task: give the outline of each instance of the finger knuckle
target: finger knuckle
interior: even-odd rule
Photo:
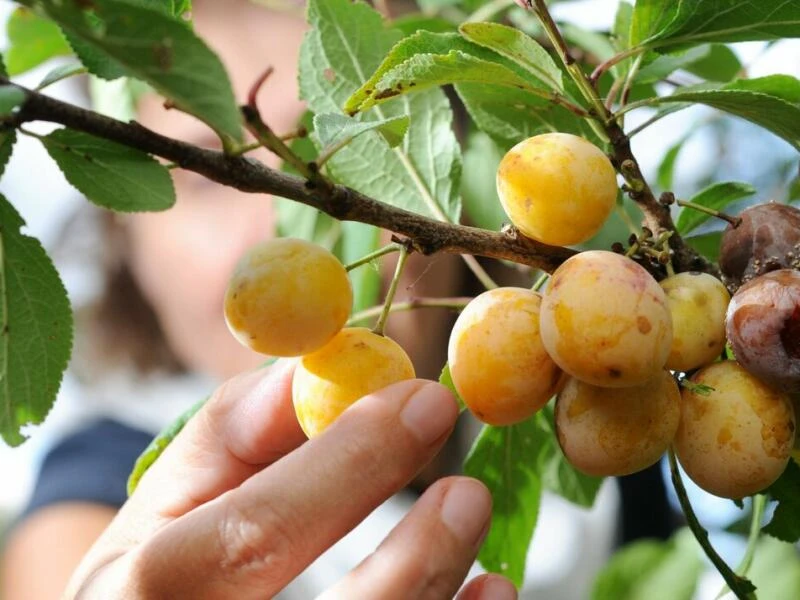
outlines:
[[[297,564],[301,564],[305,554],[302,544],[302,540],[292,534],[291,519],[287,516],[263,506],[259,508],[259,515],[257,519],[234,502],[230,502],[218,524],[217,531],[221,552],[220,567],[224,577],[233,580],[240,580],[243,574],[249,574],[262,585],[277,586],[291,578]]]

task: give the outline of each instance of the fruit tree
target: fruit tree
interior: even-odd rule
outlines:
[[[174,201],[170,170],[181,168],[248,193],[278,196],[295,210],[279,212],[279,237],[250,250],[233,273],[225,302],[227,325],[241,342],[267,356],[300,356],[292,387],[296,414],[307,436],[321,435],[343,410],[364,395],[415,374],[407,354],[382,331],[392,311],[444,307],[461,312],[453,328],[442,379],[484,426],[465,462],[465,472],[485,481],[495,499],[493,524],[479,556],[483,566],[521,582],[543,487],[590,507],[603,477],[635,473],[667,456],[676,492],[691,531],[736,598],[755,598],[747,559],[737,570],[721,559],[693,510],[682,479],[686,476],[711,494],[738,501],[754,496],[748,557],[758,542],[766,500],[777,502],[764,532],[786,542],[800,541],[800,467],[790,459],[798,444],[795,411],[800,393],[800,216],[797,168],[800,145],[800,80],[782,73],[753,78],[730,44],[800,38],[800,3],[781,0],[638,0],[607,3],[616,14],[609,31],[589,31],[553,16],[560,2],[540,0],[425,0],[388,13],[387,2],[308,0],[308,27],[299,64],[300,93],[309,110],[303,129],[290,133],[274,131],[258,110],[255,99],[269,82],[269,64],[246,98],[236,98],[220,59],[190,27],[191,0],[19,0],[9,23],[12,45],[0,70],[0,169],[4,169],[18,136],[36,137],[76,189],[93,203],[115,211],[169,210]],[[24,442],[21,428],[46,418],[71,353],[72,323],[65,289],[39,242],[21,232],[23,221],[10,201],[0,197],[0,282],[3,343],[0,347],[0,434],[10,446]],[[712,181],[703,189],[679,196],[671,183],[679,145],[657,149],[664,158],[656,177],[645,173],[631,141],[661,120],[694,104],[709,108],[707,125],[732,116],[781,139],[791,147],[787,186],[769,194],[742,182]],[[134,122],[64,103],[48,95],[49,84],[86,73],[101,80],[126,79],[150,86],[173,108],[202,120],[219,139],[218,151],[160,135]],[[393,302],[406,259],[411,254],[459,254],[485,291],[474,298],[425,298]],[[13,76],[53,56],[66,53],[73,57],[34,88],[19,86]],[[364,267],[389,255],[398,259],[387,293],[379,299],[376,270]],[[523,272],[528,286],[498,286],[486,265]],[[284,161],[279,171],[245,154],[262,146]],[[145,186],[115,190],[114,178],[132,168]],[[59,126],[47,135],[34,134],[26,125],[39,120]],[[137,463],[131,486],[161,450],[153,450]],[[504,458],[491,451],[501,443],[509,451]],[[43,362],[46,378],[29,376]],[[750,160],[770,163],[772,157],[756,153]]]

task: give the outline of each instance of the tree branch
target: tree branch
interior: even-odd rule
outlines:
[[[611,160],[614,166],[625,178],[628,184],[628,196],[639,205],[644,215],[644,224],[656,235],[663,231],[674,231],[668,242],[674,254],[673,261],[678,271],[699,270],[719,275],[717,268],[684,242],[679,234],[671,216],[670,209],[658,201],[643,174],[630,146],[630,141],[617,119],[618,115],[612,114],[602,102],[593,83],[570,53],[570,49],[552,18],[544,0],[525,0],[528,8],[534,11],[539,18],[546,33],[551,40],[560,58],[580,90],[592,105],[595,115],[602,124],[602,130],[612,146]]]
[[[60,101],[16,85],[0,77],[0,88],[14,85],[25,92],[26,100],[15,114],[5,119],[6,124],[15,127],[31,121],[51,122],[160,157],[221,184],[246,192],[276,195],[308,205],[343,221],[357,221],[373,225],[409,238],[415,251],[428,255],[438,252],[476,255],[507,260],[551,272],[576,252],[572,249],[549,246],[524,237],[511,228],[498,232],[437,221],[381,202],[345,186],[338,185],[322,188],[309,181],[273,169],[250,157],[227,155],[221,152],[202,148],[158,134],[135,122],[126,123]]]

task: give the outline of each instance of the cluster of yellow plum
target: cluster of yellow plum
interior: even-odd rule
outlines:
[[[503,427],[529,418],[555,396],[555,419],[558,441],[567,459],[580,471],[597,476],[623,476],[653,465],[671,445],[686,472],[700,487],[721,497],[740,498],[760,491],[777,479],[787,465],[795,439],[795,416],[790,395],[800,390],[800,275],[795,264],[800,253],[799,212],[786,219],[785,210],[771,207],[748,215],[729,248],[760,247],[770,242],[761,254],[727,252],[729,271],[742,280],[757,277],[742,287],[733,302],[723,282],[705,273],[680,273],[657,282],[646,269],[627,257],[610,251],[585,251],[568,258],[551,276],[544,292],[509,287],[493,289],[474,298],[458,317],[449,339],[448,358],[453,384],[470,411],[483,422]],[[231,279],[225,299],[225,317],[232,332],[246,346],[270,356],[301,356],[293,378],[293,401],[300,424],[309,438],[320,433],[356,400],[387,385],[416,376],[411,361],[398,343],[366,328],[345,328],[353,298],[347,271],[334,255],[315,244],[283,237],[257,245],[242,258]],[[603,152],[585,139],[554,132],[530,138],[511,149],[498,166],[497,181],[499,197],[512,223],[525,235],[545,244],[574,244],[586,241],[600,229],[614,206],[618,192],[615,170]],[[727,338],[743,361],[722,360]],[[789,249],[776,264],[776,239]],[[765,265],[788,268],[765,274]],[[763,221],[771,224],[770,235],[765,237]]]
[[[292,378],[292,397],[299,423],[309,438],[321,433],[348,407],[360,398],[391,384],[415,376],[413,365],[404,350],[391,339],[365,328],[345,326],[351,310],[353,298],[352,287],[345,268],[335,256],[322,247],[300,239],[278,238],[256,245],[240,260],[230,280],[224,302],[225,319],[231,332],[243,345],[266,355],[285,357],[302,356]]]
[[[786,466],[794,441],[794,414],[789,396],[764,384],[733,360],[720,360],[726,344],[726,313],[731,296],[721,281],[705,273],[679,273],[658,283],[642,266],[616,252],[586,251],[567,259],[552,275],[543,294],[522,288],[499,288],[481,294],[466,307],[453,327],[448,350],[449,365],[455,387],[475,417],[492,425],[510,425],[530,417],[556,395],[555,417],[558,440],[567,459],[580,471],[597,476],[626,475],[653,465],[672,444],[682,466],[699,486],[716,495],[737,499],[760,491],[776,480]],[[566,134],[546,134],[526,140],[509,151],[498,168],[498,193],[510,220],[524,234],[546,244],[584,242],[600,228],[612,208],[617,194],[616,178],[608,158],[588,141]],[[682,391],[677,380],[690,372]]]

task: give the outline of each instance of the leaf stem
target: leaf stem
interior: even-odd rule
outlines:
[[[442,308],[456,310],[462,309],[474,298],[470,297],[443,297],[441,298],[419,298],[406,301],[393,303],[389,310],[391,313],[412,310],[420,308]],[[373,317],[378,316],[382,313],[385,307],[384,305],[380,305],[363,310],[351,316],[346,325],[350,326]]]
[[[544,285],[548,281],[551,276],[547,273],[543,273],[537,280],[532,287],[532,291],[538,292]]]
[[[673,449],[669,449],[668,456],[672,480],[681,507],[683,511],[690,529],[708,558],[726,582],[730,589],[739,600],[755,600],[755,587],[749,580],[734,573],[711,545],[707,531],[703,528],[694,512],[690,502],[679,471],[676,458]]]
[[[56,83],[72,77],[88,73],[88,68],[83,67],[81,68],[76,68],[71,71],[66,71],[51,79],[42,82],[34,88],[36,91],[40,91]]]
[[[372,331],[382,336],[383,334],[386,322],[391,311],[391,308],[403,270],[409,255],[409,251],[407,246],[403,245],[400,249],[400,252],[394,274],[385,298],[383,309]]]
[[[319,179],[318,174],[286,145],[284,141],[278,136],[271,129],[261,118],[258,109],[253,105],[246,105],[241,108],[245,124],[247,128],[260,144],[270,150],[293,167],[300,175],[309,180]],[[234,153],[240,153],[242,149],[236,149]]]
[[[345,266],[346,271],[350,272],[352,270],[365,264],[369,263],[378,258],[393,252],[397,252],[402,250],[406,247],[398,243],[392,243],[378,249],[371,253]]]
[[[681,207],[688,208],[723,220],[729,223],[734,228],[738,227],[741,223],[741,218],[732,216],[722,212],[690,201],[676,200],[676,204]]]
[[[608,134],[603,126],[607,123],[611,116],[599,96],[596,90],[570,52],[566,42],[554,21],[546,5],[544,0],[535,0],[531,5],[541,23],[547,36],[553,45],[562,62],[583,96],[592,106],[594,113],[587,121],[600,139],[606,142],[610,142]]]
[[[596,67],[589,77],[589,81],[593,84],[596,84],[599,79],[607,70],[634,55],[642,53],[644,49],[640,47],[632,47],[611,57]]]
[[[667,109],[657,111],[655,115],[636,127],[630,130],[627,134],[629,139],[661,119],[673,113],[684,109],[687,106],[678,104]]]
[[[305,137],[309,134],[305,127],[301,126],[296,129],[278,137],[283,142]],[[240,156],[257,149],[264,147],[261,142],[253,142],[253,143],[242,145],[230,153],[233,156]]]
[[[625,83],[620,98],[621,107],[627,104],[633,84],[642,62],[644,54],[639,54],[634,60],[629,71],[625,79]]]

